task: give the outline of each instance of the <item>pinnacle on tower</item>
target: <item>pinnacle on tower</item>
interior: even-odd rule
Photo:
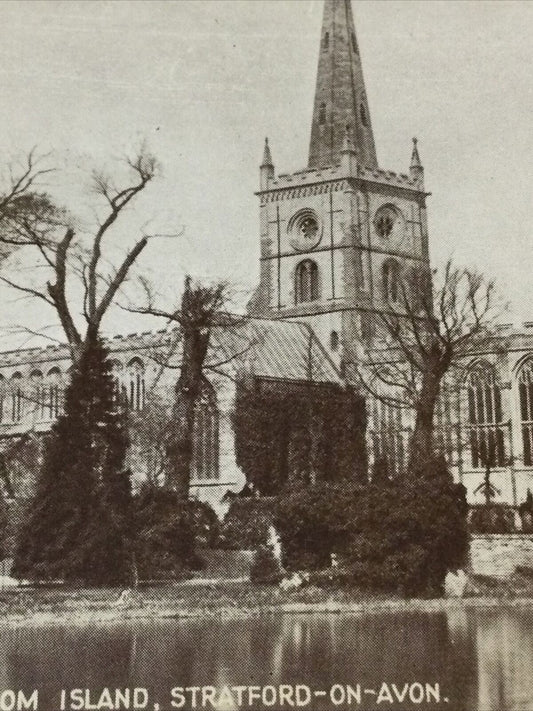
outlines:
[[[268,140],[268,137],[265,138],[265,143],[262,163],[260,168],[269,167],[274,167],[273,164],[271,153]]]
[[[260,189],[264,190],[268,189],[269,182],[275,177],[275,170],[272,159],[268,138],[265,138],[265,142],[263,158],[260,168]]]
[[[377,159],[363,74],[350,0],[325,0],[312,125],[308,167],[313,168],[338,165],[347,127],[359,163],[366,167],[377,167]]]
[[[415,136],[412,140],[413,142],[413,147],[411,159],[410,170],[410,174],[413,179],[419,182],[423,182],[424,174],[424,169],[422,165],[418,149],[418,140]]]
[[[411,168],[422,168],[421,160],[419,155],[418,146],[418,140],[415,136],[412,140],[413,142],[413,147],[411,161]]]

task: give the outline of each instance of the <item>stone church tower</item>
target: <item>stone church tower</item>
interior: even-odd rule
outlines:
[[[298,171],[276,175],[269,145],[266,140],[260,174],[260,284],[248,307],[251,315],[308,321],[339,364],[346,367],[354,357],[354,343],[372,334],[376,313],[391,307],[398,298],[399,280],[413,267],[429,267],[429,261],[423,171],[415,139],[409,173],[396,173],[379,167],[350,0],[325,0],[319,51],[318,69],[307,167]]]

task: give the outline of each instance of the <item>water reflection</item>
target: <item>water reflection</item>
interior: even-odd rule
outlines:
[[[384,614],[361,619],[349,616],[290,616],[224,621],[204,620],[3,630],[0,635],[0,688],[40,689],[40,711],[56,711],[60,689],[85,688],[93,689],[147,687],[151,700],[160,702],[162,711],[170,710],[170,690],[177,686],[212,686],[306,684],[315,689],[329,689],[334,684],[360,684],[362,689],[378,689],[383,681],[400,689],[404,683],[438,684],[449,701],[440,705],[456,711],[533,711],[533,611],[506,610],[498,611],[455,611],[445,614]],[[391,707],[391,703],[376,704],[376,697],[368,694],[358,708],[368,710]],[[309,707],[315,709],[332,709],[329,698],[316,698]],[[392,707],[403,710],[416,707],[407,700]],[[435,704],[423,702],[415,708],[435,708]],[[253,706],[262,711],[260,703]]]

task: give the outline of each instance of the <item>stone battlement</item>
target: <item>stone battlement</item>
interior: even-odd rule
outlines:
[[[300,170],[293,173],[281,173],[269,181],[267,189],[259,192],[267,192],[281,189],[307,185],[339,179],[350,178],[362,180],[394,187],[406,188],[419,191],[421,190],[419,182],[406,173],[397,173],[393,171],[376,168],[369,168],[358,165],[352,170],[346,170],[343,165],[333,166]]]

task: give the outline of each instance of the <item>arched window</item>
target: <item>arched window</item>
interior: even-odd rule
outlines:
[[[11,397],[12,403],[12,421],[17,422],[21,420],[23,415],[23,396],[21,384],[22,376],[21,372],[15,372],[12,376],[12,393]]]
[[[382,267],[382,280],[383,294],[386,301],[393,303],[398,302],[400,295],[400,265],[394,260],[387,260]]]
[[[339,334],[337,331],[333,330],[330,335],[330,348],[332,351],[336,351],[339,347],[340,340],[339,338]]]
[[[134,410],[139,411],[143,409],[145,397],[145,388],[144,363],[138,358],[133,358],[128,364],[127,368],[128,382],[127,388],[128,388],[127,402],[129,407]]]
[[[351,34],[352,48],[355,53],[358,54],[358,48],[356,39],[355,34],[353,31]]]
[[[519,373],[519,394],[522,436],[524,465],[529,466],[533,466],[533,360],[528,360],[522,367]]]
[[[326,106],[325,102],[320,103],[319,112],[319,124],[323,126],[326,122]]]
[[[205,381],[200,398],[195,407],[193,438],[193,451],[191,473],[191,479],[196,480],[219,479],[219,415],[216,394],[211,384]]]
[[[324,50],[328,50],[329,48],[329,32],[326,32],[324,36],[323,43],[323,48]]]
[[[56,419],[59,415],[62,409],[61,395],[60,388],[61,373],[58,367],[53,367],[48,371],[46,381],[47,379],[45,396],[46,406],[46,416],[50,419]]]
[[[319,297],[318,268],[315,262],[311,260],[304,260],[297,265],[295,273],[295,303],[298,304],[317,300]]]
[[[468,427],[472,466],[476,468],[491,468],[505,466],[505,448],[501,390],[495,378],[494,368],[486,364],[479,364],[474,366],[468,375],[466,383],[468,394]]]
[[[46,404],[46,394],[43,385],[43,375],[42,371],[36,369],[30,373],[32,408],[35,414],[36,420],[41,420],[45,418]]]

